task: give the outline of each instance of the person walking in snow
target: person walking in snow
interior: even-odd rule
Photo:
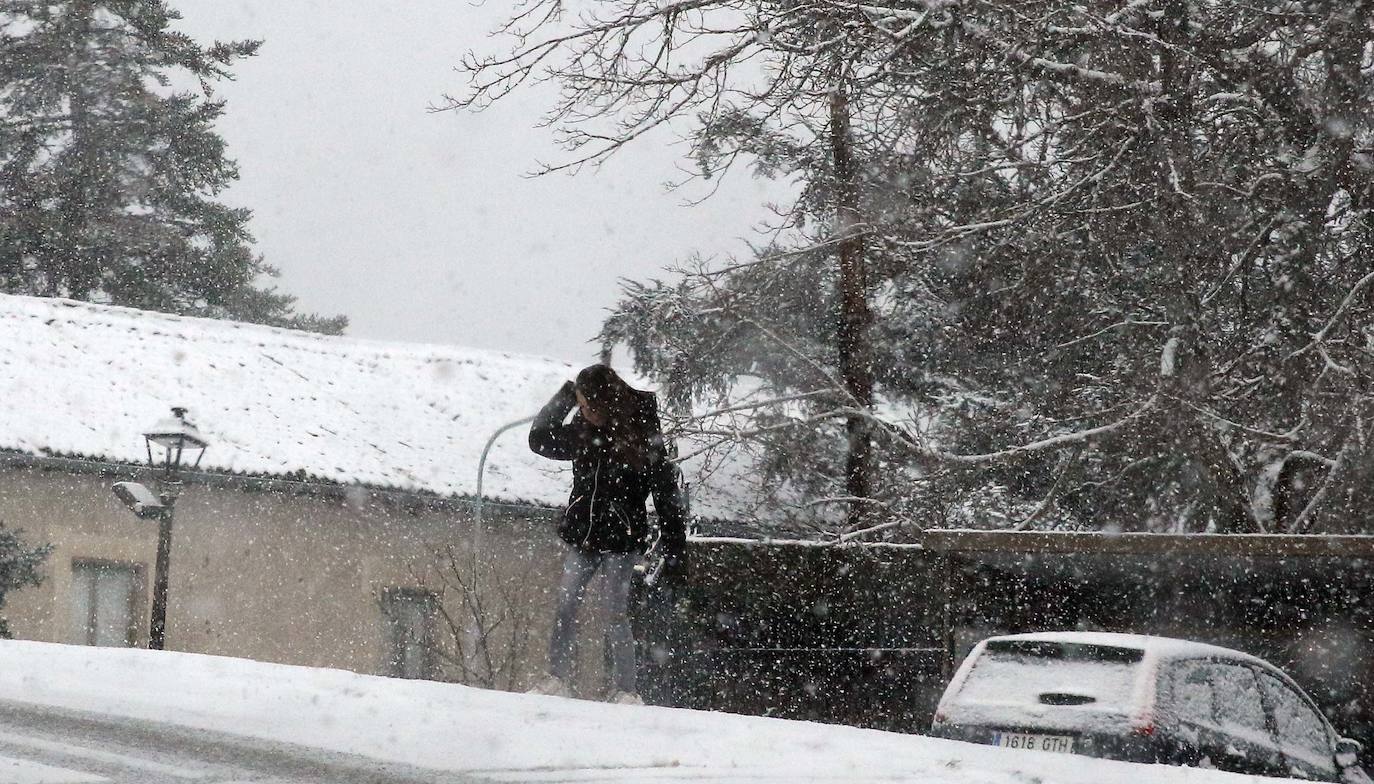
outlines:
[[[657,579],[662,584],[685,580],[685,514],[675,465],[668,457],[653,393],[632,388],[609,367],[600,363],[579,371],[575,382],[567,381],[535,417],[529,436],[530,449],[543,457],[572,462],[573,481],[569,500],[558,523],[558,535],[570,546],[564,558],[549,652],[550,674],[532,691],[570,697],[570,681],[576,656],[575,620],[590,581],[599,570],[604,574],[604,597],[609,619],[605,640],[607,664],[611,679],[611,701],[633,704],[642,703],[636,685],[635,642],[628,618],[629,593],[635,562],[651,543],[651,532],[644,502],[652,494],[659,521],[658,541],[664,562]]]

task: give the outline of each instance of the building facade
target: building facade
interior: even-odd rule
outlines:
[[[474,554],[471,504],[308,484],[230,481],[212,484],[191,481],[176,506],[168,596],[166,649],[392,676],[453,680],[503,688],[521,688],[541,674],[562,545],[552,534],[552,510],[488,503],[483,540],[485,553]],[[51,544],[43,585],[9,594],[5,613],[16,638],[74,644],[144,647],[148,643],[152,574],[157,544],[157,523],[132,516],[109,490],[112,480],[129,476],[128,467],[96,464],[11,459],[0,471],[0,522],[23,531],[28,544]],[[587,655],[586,688],[595,689],[599,658]],[[499,622],[498,628],[483,641],[480,625]],[[476,575],[479,600],[469,592]]]
[[[405,677],[439,678],[501,688],[520,688],[542,675],[562,550],[552,523],[570,484],[566,466],[533,456],[519,427],[494,440],[505,424],[531,416],[576,369],[566,363],[450,347],[380,343],[63,301],[0,295],[0,477],[0,524],[23,530],[27,543],[52,545],[43,585],[10,593],[5,612],[18,638],[74,644],[147,646],[158,524],[135,517],[111,492],[112,482],[136,480],[155,487],[142,433],[173,406],[184,406],[211,444],[175,503],[165,645],[172,650]],[[583,650],[583,691],[593,695],[599,687],[601,652],[590,644]],[[479,461],[490,446],[484,473],[484,519],[480,536],[473,519]],[[582,639],[594,639],[599,618],[592,614]]]

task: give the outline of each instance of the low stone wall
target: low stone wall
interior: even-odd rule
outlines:
[[[898,554],[876,550],[700,543],[692,545],[692,578],[688,586],[672,595],[645,590],[637,606],[642,647],[641,687],[650,701],[696,708],[849,724],[903,731],[919,731],[926,727],[943,684],[940,618],[944,599],[928,559],[909,551]]]
[[[1325,709],[1337,729],[1374,747],[1374,572],[1366,560],[1343,558],[1262,558],[1180,554],[1166,558],[1122,555],[958,554],[949,559],[916,549],[723,544],[694,544],[692,584],[673,597],[645,591],[636,607],[643,649],[641,682],[652,701],[698,708],[833,722],[904,731],[924,731],[951,668],[978,639],[1001,633],[1074,629],[1156,634],[1210,642],[1257,654],[1289,672]]]

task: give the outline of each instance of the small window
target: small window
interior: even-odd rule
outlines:
[[[74,560],[72,566],[71,609],[73,642],[86,645],[113,647],[131,647],[135,641],[134,601],[138,584],[139,568],[133,565],[91,560]]]
[[[1279,744],[1284,754],[1292,760],[1305,763],[1324,775],[1335,776],[1334,751],[1324,718],[1306,700],[1283,681],[1269,673],[1261,673],[1260,678],[1272,708]]]
[[[381,597],[385,625],[387,650],[386,674],[396,677],[418,679],[435,678],[438,670],[436,647],[436,621],[438,613],[438,596],[430,591],[415,589],[390,589]]]
[[[1230,663],[1213,664],[1216,719],[1221,727],[1243,738],[1268,744],[1271,740],[1263,699],[1254,672],[1247,666]]]
[[[1142,649],[1083,643],[1031,640],[990,640],[985,647],[988,654],[1003,654],[1044,661],[1095,662],[1117,664],[1134,664],[1142,661],[1144,653]]]
[[[1213,665],[1200,661],[1182,661],[1174,668],[1172,681],[1173,705],[1179,719],[1192,724],[1215,725],[1214,696],[1211,669]]]

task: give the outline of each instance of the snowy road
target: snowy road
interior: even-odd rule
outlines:
[[[221,734],[166,726],[134,720],[115,720],[0,701],[0,782],[7,784],[183,784],[324,784],[469,784],[479,780],[452,773],[419,770],[372,760],[282,744],[272,744]]]

